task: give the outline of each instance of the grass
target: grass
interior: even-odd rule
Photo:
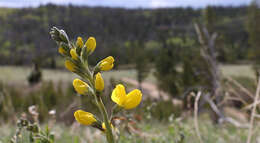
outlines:
[[[26,79],[29,74],[31,69],[29,67],[25,67],[5,66],[0,66],[0,81],[2,81],[8,83],[26,83],[27,81]],[[241,76],[245,77],[254,78],[254,73],[250,65],[221,65],[221,70],[224,76]],[[54,70],[44,69],[43,72],[43,79],[46,80],[59,81],[70,82],[77,76],[65,70]],[[112,77],[113,77],[117,79],[124,77],[135,79],[136,79],[136,71],[132,69],[128,70],[113,70],[108,72],[104,72],[104,77],[106,81]],[[153,75],[153,72],[151,72],[146,80],[146,81],[154,83],[157,81]]]
[[[199,143],[198,139],[195,134],[192,118],[187,119],[189,120],[180,121],[174,120],[171,122],[161,122],[149,120],[144,122],[138,123],[138,126],[142,134],[146,134],[140,137],[139,134],[131,134],[127,133],[123,134],[120,138],[120,143],[183,143]],[[210,120],[207,115],[202,115],[199,119],[199,126],[202,137],[203,142],[208,143],[242,143],[246,142],[247,134],[248,130],[246,129],[236,128],[232,126],[223,124],[221,125],[212,124]],[[73,129],[69,126],[65,126],[60,124],[56,124],[52,130],[55,135],[56,143],[83,143],[87,141],[89,143],[103,143],[105,139],[103,133],[97,131],[90,127],[83,126],[79,126]],[[15,131],[15,127],[9,124],[10,125],[6,125],[0,126],[0,142],[2,141],[3,143],[8,142],[12,135]],[[259,137],[260,129],[256,127],[253,138],[254,143]],[[26,140],[28,134],[24,134],[23,138]]]
[[[253,70],[251,66],[252,65],[221,65],[221,70],[223,74],[223,75],[227,76],[231,76],[242,77],[255,78],[255,75]]]
[[[181,138],[184,137],[181,143],[199,143],[195,133],[192,117],[187,119],[182,121],[171,120],[162,122],[157,121],[154,119],[144,119],[139,123],[137,124],[141,132],[145,134],[145,137],[140,137],[139,134],[125,134],[121,136],[120,143],[180,143]],[[199,126],[203,141],[206,143],[230,143],[234,142],[238,143],[242,143],[246,142],[248,130],[233,127],[233,126],[224,124],[220,125],[212,124],[208,116],[206,115],[199,116]],[[72,127],[57,123],[52,130],[56,137],[56,143],[104,143],[104,138],[103,134],[89,127],[82,126],[72,129]],[[22,83],[26,84],[27,80],[26,79],[30,72],[30,68],[26,67],[0,66],[0,81],[3,81],[7,83]],[[221,68],[223,74],[227,76],[239,76],[253,78],[255,74],[249,65],[222,65]],[[55,70],[43,69],[43,80],[50,80],[57,82],[61,80],[65,82],[71,82],[77,76],[65,70]],[[106,72],[104,74],[105,81],[113,77],[117,79],[124,77],[135,79],[136,74],[135,70],[116,70],[112,71]],[[0,143],[5,143],[9,141],[11,137],[15,132],[15,126],[12,124],[0,124]],[[259,141],[260,129],[256,127],[253,138],[253,142],[256,142],[257,138]],[[147,81],[152,82],[156,81],[154,77],[151,73],[147,79]],[[24,134],[24,139],[27,139],[28,134]]]

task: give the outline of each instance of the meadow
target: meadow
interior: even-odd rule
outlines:
[[[0,81],[6,82],[9,83],[21,83],[25,84],[27,81],[27,76],[29,75],[31,68],[29,67],[6,66],[0,66]],[[220,68],[224,76],[243,77],[250,78],[254,78],[255,76],[254,72],[251,66],[249,65],[235,65],[229,64],[231,65],[221,65]],[[67,82],[71,82],[76,76],[77,75],[71,73],[64,69],[65,70],[58,70],[44,69],[42,70],[43,74],[43,80],[48,81],[50,80],[55,82],[62,81]],[[133,69],[118,69],[120,70],[115,70],[109,71],[104,73],[104,76],[105,80],[109,80],[112,77],[118,79],[120,79],[124,77],[126,78],[135,79],[136,81],[136,71]],[[149,74],[149,75],[145,80],[145,81],[156,84],[156,79],[153,74],[153,69]]]
[[[194,127],[194,123],[192,118],[188,118],[181,121],[178,119],[170,119],[166,122],[161,122],[153,120],[146,119],[146,121],[138,123],[138,132],[134,133],[126,133],[121,135],[119,142],[122,143],[200,143],[196,135]],[[200,131],[202,139],[205,143],[245,143],[247,138],[248,129],[238,128],[228,124],[214,125],[209,119],[208,115],[202,115],[199,119],[199,123]],[[93,129],[88,127],[70,126],[66,126],[62,124],[55,124],[51,129],[52,133],[55,134],[55,141],[58,143],[101,143],[105,142],[105,137],[102,132]],[[0,128],[0,143],[7,143],[15,132],[15,127],[11,125],[2,125]],[[253,137],[253,142],[258,143],[260,139],[258,135],[260,134],[260,129],[258,128],[254,130],[255,135]],[[23,135],[23,142],[28,142],[28,138],[29,134],[25,132]]]
[[[159,119],[152,119],[150,111],[146,112],[150,107],[145,105],[146,109],[139,109],[144,110],[143,119],[137,122],[135,132],[129,132],[121,135],[119,139],[120,143],[177,143],[199,143],[194,127],[194,124],[192,116],[185,116],[185,118],[175,117],[174,113],[169,113],[170,115],[162,121]],[[228,124],[212,124],[212,122],[207,114],[202,114],[199,118],[199,127],[203,141],[209,143],[228,143],[233,142],[242,143],[246,141],[248,129],[238,128]],[[57,143],[101,143],[105,141],[104,134],[91,128],[82,126],[80,127],[76,124],[66,125],[60,121],[52,125],[51,130],[55,135],[55,139]],[[0,66],[0,81],[2,81],[13,86],[21,84],[27,86],[26,79],[30,71],[30,67],[28,67]],[[221,69],[224,76],[254,78],[254,73],[249,65],[221,65]],[[77,76],[65,70],[57,70],[43,69],[43,81],[53,81],[53,83],[58,83],[62,80],[62,83],[69,83]],[[104,73],[104,79],[108,82],[110,78],[115,78],[119,80],[123,78],[136,79],[136,71],[132,69],[125,70],[114,70]],[[16,126],[11,122],[0,126],[0,143],[7,143],[15,132]],[[145,82],[149,83],[156,84],[156,79],[151,72]],[[23,135],[24,142],[27,142],[29,134],[25,132]],[[260,140],[258,136],[254,136],[253,140],[257,142]],[[41,126],[45,128],[49,123],[45,121]],[[260,134],[260,129],[255,129],[255,135]],[[157,104],[156,102],[152,104]]]

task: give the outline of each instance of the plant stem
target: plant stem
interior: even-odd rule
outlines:
[[[110,122],[108,116],[107,112],[103,103],[101,97],[98,97],[97,99],[98,105],[103,116],[104,122],[105,122],[106,130],[105,130],[108,143],[114,143],[114,139],[113,136]]]
[[[90,76],[89,81],[90,79],[91,86],[94,90],[94,97],[97,105],[101,113],[102,113],[103,119],[105,123],[106,128],[105,133],[106,131],[106,136],[108,143],[114,143],[114,139],[112,131],[110,122],[108,116],[107,112],[100,96],[98,95],[97,95],[95,87],[94,79],[94,75],[92,76]]]

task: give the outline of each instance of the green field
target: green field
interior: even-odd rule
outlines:
[[[8,83],[16,83],[14,82],[22,83],[26,83],[27,81],[27,79],[26,79],[30,73],[30,71],[31,69],[27,67],[23,67],[5,66],[0,66],[0,80],[1,80]],[[44,69],[43,72],[43,80],[48,80],[57,81],[72,82],[73,79],[77,77],[78,76],[74,74],[64,69],[65,70],[54,70]],[[109,79],[112,77],[119,79],[122,77],[125,77],[134,78],[136,73],[134,70],[120,70],[116,71],[111,71],[105,72],[103,76],[104,76],[105,80]]]
[[[182,136],[184,137],[182,143],[200,143],[195,132],[192,115],[186,119],[179,121],[174,118],[168,119],[170,120],[161,122],[156,119],[150,118],[144,116],[142,120],[136,124],[140,133],[125,134],[121,136],[120,143],[178,143]],[[203,142],[208,143],[230,143],[234,142],[238,143],[242,143],[246,142],[248,129],[244,129],[236,128],[230,125],[225,124],[217,125],[212,123],[207,114],[199,117],[199,126]],[[89,127],[79,126],[74,127],[70,126],[66,126],[61,123],[56,123],[51,131],[55,134],[57,143],[83,143],[87,142],[94,143],[104,143],[104,134]],[[26,79],[30,72],[30,68],[26,67],[2,66],[0,68],[0,80],[6,83],[15,84],[17,83],[28,84]],[[228,76],[241,76],[250,78],[254,78],[254,73],[249,65],[222,65],[221,67],[223,75]],[[53,70],[45,69],[43,72],[43,80],[51,80],[55,82],[61,81],[66,82],[72,82],[73,78],[77,77],[76,75],[71,73],[66,70]],[[103,77],[107,80],[112,77],[119,79],[125,77],[135,79],[136,74],[135,70],[112,70],[114,71],[105,72]],[[15,126],[8,123],[4,125],[0,125],[0,143],[4,143],[9,141],[11,137],[15,132]],[[154,83],[156,81],[152,72],[146,80],[146,81]],[[23,137],[24,142],[28,142],[28,134],[25,133]],[[254,135],[259,135],[260,131],[259,129],[255,129]],[[255,142],[259,137],[253,135],[253,141]]]
[[[137,124],[139,134],[133,133],[129,134],[129,133],[122,134],[120,138],[120,143],[200,143],[196,135],[192,118],[188,119],[183,121],[170,120],[166,123],[157,121],[151,121],[141,122]],[[203,142],[206,143],[245,143],[247,138],[248,129],[237,128],[229,125],[223,124],[222,125],[212,124],[210,120],[207,115],[205,116],[201,116],[199,122],[199,127]],[[60,124],[56,124],[51,130],[55,135],[56,143],[104,143],[104,134],[90,127],[82,126],[78,127],[66,126]],[[4,125],[0,127],[0,143],[4,143],[8,142],[11,137],[15,132],[14,126]],[[260,129],[255,129],[255,136],[253,136],[253,143],[258,139],[257,135],[260,133]],[[28,134],[24,133],[23,138],[24,142],[28,142]]]
[[[29,74],[31,69],[29,67],[25,67],[5,66],[0,66],[0,80],[7,83],[26,83],[27,81],[26,79]],[[242,76],[252,78],[254,77],[254,73],[250,65],[222,65],[221,68],[223,75],[228,76]],[[54,70],[44,69],[43,72],[43,79],[46,80],[59,81],[70,82],[77,76],[66,70]],[[114,71],[104,72],[104,77],[106,81],[112,77],[118,79],[120,79],[124,77],[129,78],[135,79],[136,77],[136,71],[134,70],[112,70]],[[152,71],[146,80],[146,81],[154,83],[157,81],[153,75],[153,71]]]

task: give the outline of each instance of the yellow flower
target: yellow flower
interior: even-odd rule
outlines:
[[[89,88],[88,84],[81,80],[77,78],[73,80],[73,84],[74,88],[79,94],[83,95],[87,93],[88,93],[88,88]]]
[[[76,46],[82,48],[84,43],[83,42],[82,37],[77,37]]]
[[[73,72],[77,71],[74,69],[76,68],[75,64],[68,60],[65,61],[65,66],[69,71]]]
[[[77,60],[78,59],[78,55],[76,51],[77,50],[73,48],[73,49],[70,50],[70,54],[73,60]]]
[[[105,131],[106,129],[105,122],[102,123],[102,127]],[[111,127],[111,129],[114,129],[113,125],[110,123]]]
[[[88,112],[86,112],[82,110],[77,110],[74,114],[75,119],[81,124],[86,125],[91,125],[96,122],[97,122],[97,121],[94,116],[94,115]]]
[[[58,52],[63,55],[67,54],[65,53],[67,52],[63,49],[65,48],[59,47]]]
[[[96,76],[95,82],[95,86],[96,90],[101,92],[102,90],[103,92],[104,86],[104,81],[100,73],[97,73]]]
[[[96,47],[96,41],[94,37],[90,37],[86,42],[85,45],[87,48],[87,53],[91,54],[92,53],[93,53]]]
[[[134,108],[140,104],[142,98],[142,94],[140,90],[136,89],[127,94],[126,95],[125,88],[122,84],[118,84],[114,90],[113,90],[111,98],[113,102],[117,103],[120,106],[126,109],[130,109]]]
[[[114,58],[111,56],[110,56],[106,58],[101,61],[99,66],[102,71],[107,71],[113,68],[114,64]]]

